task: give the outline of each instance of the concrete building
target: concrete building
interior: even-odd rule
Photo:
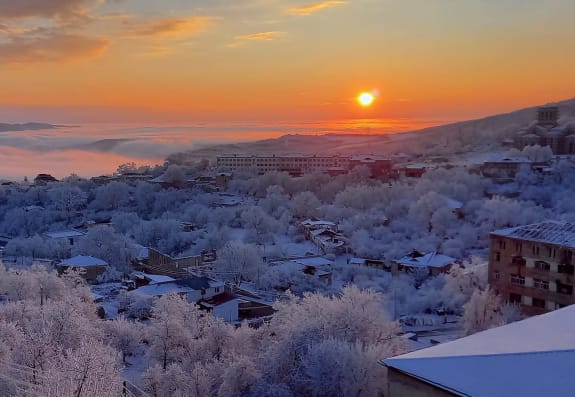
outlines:
[[[574,276],[575,224],[548,221],[541,223],[499,230],[490,234],[489,251],[489,284],[508,302],[520,304],[523,312],[529,315],[537,314],[557,309],[575,303],[573,292],[575,281]]]
[[[217,157],[217,167],[222,170],[229,171],[240,171],[252,170],[260,174],[273,171],[280,172],[286,172],[293,176],[299,176],[307,173],[316,172],[323,172],[335,175],[347,172],[357,166],[367,166],[371,171],[373,177],[379,177],[385,175],[391,171],[392,167],[392,163],[390,159],[384,157],[371,155],[355,155],[351,156],[329,155],[279,155],[263,156],[239,155],[221,156]]]
[[[499,183],[510,182],[514,180],[516,175],[523,169],[527,169],[531,168],[532,162],[526,158],[504,158],[497,161],[487,161],[482,164],[480,169],[482,176],[493,179],[494,181]]]
[[[538,108],[537,121],[526,128],[520,131],[514,139],[515,146],[519,149],[532,145],[549,146],[552,150],[554,154],[575,154],[575,127],[567,124],[563,125],[559,125],[559,110],[557,106],[548,106]]]
[[[388,397],[426,397],[471,396],[478,397],[511,396],[533,397],[546,396],[573,396],[575,392],[575,378],[572,373],[572,365],[575,359],[575,305],[566,308],[482,332],[450,342],[380,361],[388,370]]]

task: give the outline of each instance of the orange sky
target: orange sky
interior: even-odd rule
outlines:
[[[202,120],[296,120],[366,118],[431,118],[451,120],[490,114],[575,96],[574,53],[575,31],[572,27],[575,4],[574,0],[324,0],[294,1],[280,0],[78,0],[0,1],[0,105],[67,107],[107,108],[115,117],[128,107],[130,116]],[[378,89],[381,95],[370,109],[360,109],[353,99],[361,90]],[[65,122],[65,109],[53,108],[59,112]]]

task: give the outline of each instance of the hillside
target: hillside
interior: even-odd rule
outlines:
[[[169,156],[169,160],[182,163],[203,158],[212,159],[219,155],[230,154],[266,154],[307,153],[337,154],[371,153],[388,154],[402,152],[415,154],[420,153],[443,155],[467,152],[479,152],[500,148],[502,140],[513,136],[519,129],[532,123],[536,117],[536,111],[539,106],[535,106],[508,113],[467,121],[402,133],[381,135],[357,135],[329,134],[317,136],[305,135],[286,135],[279,138],[250,142],[215,145]],[[562,122],[575,120],[575,98],[556,103],[560,109]]]

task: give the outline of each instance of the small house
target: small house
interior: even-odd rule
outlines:
[[[90,256],[79,255],[62,261],[56,265],[57,272],[61,274],[70,269],[76,271],[80,272],[81,276],[89,282],[96,282],[97,278],[106,271],[108,267],[108,263],[101,259]]]

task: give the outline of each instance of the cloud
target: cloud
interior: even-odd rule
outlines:
[[[320,2],[292,8],[289,10],[290,14],[294,15],[307,16],[324,9],[343,5],[347,4],[347,1],[341,0],[327,0]]]
[[[9,19],[17,19],[33,17],[54,18],[60,18],[65,19],[84,14],[90,4],[94,4],[95,0],[0,0],[0,19],[4,20]]]
[[[206,30],[208,26],[214,19],[213,17],[205,17],[195,16],[187,18],[166,18],[150,20],[129,24],[126,32],[127,36],[136,38],[141,37],[180,37],[192,35]]]
[[[96,57],[103,53],[109,45],[108,39],[97,37],[90,37],[79,34],[73,34],[51,30],[48,34],[36,35],[32,34],[28,35],[12,37],[9,41],[0,43],[0,64],[23,64],[49,62],[56,62],[76,60]]]
[[[287,35],[287,32],[279,31],[268,31],[266,32],[260,32],[251,34],[241,35],[235,37],[233,42],[227,46],[233,48],[241,46],[244,43],[248,41],[272,41],[278,39]]]

